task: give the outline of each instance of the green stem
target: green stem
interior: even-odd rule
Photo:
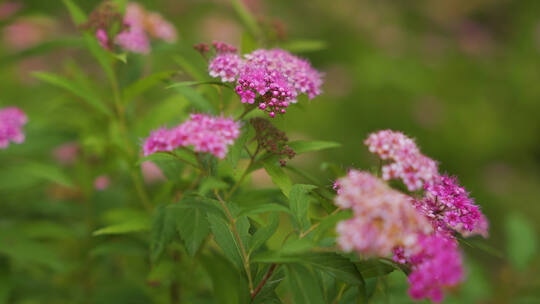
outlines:
[[[225,201],[221,197],[217,189],[214,189],[214,193],[225,212],[230,222],[231,229],[239,245],[241,253],[243,258],[245,271],[248,279],[250,294],[253,294],[254,290],[250,267],[249,256],[246,251],[243,243],[235,223],[236,221],[227,207]]]

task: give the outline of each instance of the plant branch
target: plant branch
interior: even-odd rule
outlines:
[[[275,269],[278,265],[274,263],[273,262],[265,275],[261,281],[255,289],[251,294],[251,299],[253,300],[260,291],[267,281],[272,275]]]
[[[220,195],[217,189],[214,189],[214,193],[225,212],[230,222],[231,228],[236,239],[239,245],[244,262],[244,266],[248,280],[249,285],[250,293],[253,293],[253,283],[251,273],[249,260],[249,256],[246,251],[243,243],[235,223],[236,221],[227,207],[225,202]]]

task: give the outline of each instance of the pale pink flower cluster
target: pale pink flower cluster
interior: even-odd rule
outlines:
[[[106,175],[101,175],[97,177],[96,177],[94,181],[94,186],[95,190],[99,191],[103,191],[107,189],[110,185],[110,178]]]
[[[8,147],[10,142],[18,143],[22,143],[25,138],[22,128],[27,122],[27,117],[23,111],[16,107],[7,107],[0,110],[0,149],[4,149]]]
[[[236,91],[241,98],[242,103],[254,104],[256,101],[259,109],[267,112],[270,117],[274,117],[278,114],[284,114],[290,103],[296,103],[298,94],[307,94],[310,99],[321,93],[322,78],[320,73],[313,68],[309,62],[280,49],[260,49],[245,55],[243,59],[234,52],[232,47],[223,47],[224,52],[220,52],[209,62],[209,74],[213,77],[220,77],[225,82],[237,82]],[[216,50],[221,49],[215,46]]]
[[[158,152],[162,152],[171,151],[180,147],[185,147],[192,146],[195,152],[209,153],[221,159],[225,157],[228,151],[228,146],[233,144],[235,139],[239,136],[240,130],[239,123],[232,119],[220,117],[214,117],[202,114],[191,114],[190,119],[179,125],[170,129],[161,128],[152,132],[143,145],[143,152],[145,156]]]
[[[79,144],[76,142],[68,142],[61,145],[54,149],[52,154],[57,162],[63,165],[70,165],[74,164],[77,159],[80,149]]]
[[[364,143],[368,146],[370,152],[377,154],[383,160],[392,161],[382,167],[382,177],[384,180],[397,179],[401,179],[410,191],[421,189],[425,182],[430,182],[438,173],[438,167],[436,162],[422,154],[413,140],[402,133],[390,130],[384,130],[370,134]]]
[[[338,242],[343,251],[355,251],[367,257],[376,256],[386,256],[392,253],[392,250],[398,247],[404,248],[405,252],[415,253],[419,250],[417,238],[421,234],[431,233],[431,225],[410,203],[409,197],[391,188],[383,181],[368,173],[351,169],[347,176],[338,180],[337,184],[339,189],[335,202],[339,207],[353,210],[354,218],[340,222],[337,226]]]
[[[128,28],[119,33],[115,38],[115,43],[122,47],[124,49],[132,52],[145,54],[149,53],[151,49],[149,35],[154,38],[161,39],[169,43],[174,43],[177,39],[177,32],[173,25],[162,17],[159,13],[146,11],[143,7],[136,3],[132,2],[127,5],[124,19],[124,23]],[[100,34],[99,29],[96,35],[98,35],[98,39],[103,45],[103,33]]]

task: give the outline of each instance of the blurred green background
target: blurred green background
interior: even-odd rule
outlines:
[[[321,168],[321,163],[331,161],[344,167],[370,168],[375,162],[362,143],[368,133],[380,129],[400,130],[415,138],[425,154],[439,161],[441,170],[457,176],[482,208],[490,222],[490,238],[482,244],[492,252],[465,246],[468,281],[448,297],[448,303],[540,303],[540,257],[537,252],[540,221],[540,0],[428,0],[424,1],[284,0],[244,0],[245,4],[277,43],[298,50],[325,74],[324,93],[315,99],[293,108],[276,123],[294,139],[334,140],[342,143],[343,147],[292,160],[294,164],[331,181],[331,175]],[[135,238],[125,242],[133,250],[117,252],[114,258],[101,257],[94,245],[79,240],[89,233],[80,225],[89,209],[84,201],[94,202],[100,208],[124,205],[129,193],[129,181],[115,180],[114,172],[124,170],[128,164],[114,160],[115,149],[109,150],[100,137],[115,130],[98,118],[87,118],[85,109],[68,106],[73,97],[38,81],[29,74],[37,69],[82,78],[81,70],[91,78],[104,80],[92,58],[81,48],[75,46],[78,33],[61,1],[27,0],[15,15],[1,18],[0,81],[0,106],[17,105],[28,113],[27,141],[0,152],[0,272],[0,295],[10,294],[13,303],[76,303],[87,286],[69,283],[84,279],[87,273],[73,270],[83,268],[89,273],[96,261],[108,264],[107,270],[94,277],[97,287],[91,301],[98,303],[148,303],[152,285],[139,286],[146,276],[141,242]],[[175,24],[179,33],[179,43],[171,46],[157,45],[149,56],[133,58],[136,63],[121,71],[122,81],[130,82],[133,75],[180,69],[174,58],[180,54],[190,60],[197,55],[190,49],[194,43],[218,40],[240,45],[244,31],[238,15],[227,0],[148,0],[140,1],[146,8],[160,12]],[[51,150],[68,141],[80,141],[87,155],[99,155],[89,170],[73,167],[50,173],[48,178],[62,184],[63,173],[86,181],[103,173],[111,174],[113,186],[105,192],[80,195],[67,188],[40,182],[38,165],[54,166]],[[146,136],[151,128],[183,120],[185,101],[161,85],[143,94],[139,107],[130,111],[133,141]],[[393,274],[389,282],[389,295],[374,301],[407,302],[405,279],[399,274]],[[13,35],[13,24],[29,21],[39,24],[39,31]],[[12,247],[9,241],[13,230],[29,240],[19,248]],[[24,251],[43,250],[41,257],[18,257],[13,263],[14,250]],[[99,1],[76,1],[88,14]],[[37,162],[34,167],[18,170],[27,159]],[[183,105],[176,111],[165,110],[163,104]],[[62,248],[60,257],[54,257],[49,247]],[[94,248],[88,261],[75,258],[87,254],[88,248]],[[103,95],[107,88],[96,87]],[[114,253],[110,246],[101,250]]]

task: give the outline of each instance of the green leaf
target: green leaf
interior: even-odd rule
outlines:
[[[307,215],[309,204],[310,199],[309,192],[318,187],[313,185],[296,184],[292,186],[289,196],[290,208],[295,217],[295,218],[299,225],[301,230],[302,231],[310,226],[310,223]]]
[[[150,253],[152,262],[156,262],[164,251],[169,243],[171,242],[175,235],[176,229],[176,220],[173,212],[169,212],[165,206],[161,205],[156,208],[154,212],[152,221],[151,242],[151,253]]]
[[[186,58],[182,56],[175,56],[174,60],[182,69],[184,71],[193,78],[198,81],[204,81],[209,79],[209,75],[207,75],[204,71],[204,73],[197,67],[193,61]]]
[[[73,1],[69,0],[63,0],[64,5],[66,6],[68,10],[75,25],[79,25],[82,23],[86,22],[87,18],[86,15]]]
[[[267,254],[260,256],[253,260],[254,262],[275,263],[287,264],[290,263],[302,263],[328,273],[335,278],[347,283],[357,285],[363,284],[363,279],[361,274],[352,262],[348,259],[336,253],[330,252],[308,252],[293,254],[282,254],[278,252],[269,255]]]
[[[535,256],[537,248],[537,237],[533,226],[526,218],[519,214],[511,214],[505,218],[505,224],[507,248],[507,254],[509,259],[513,266],[520,270],[524,270]]]
[[[142,218],[137,218],[129,219],[122,223],[111,225],[97,230],[93,232],[94,236],[104,235],[119,234],[125,234],[129,233],[145,231],[149,231],[151,227],[150,226],[150,221],[148,218],[144,218],[140,217]]]
[[[177,230],[183,241],[188,252],[191,256],[195,255],[203,241],[210,232],[209,224],[205,213],[202,208],[187,208],[185,209],[176,209],[176,225]],[[182,200],[177,204],[185,204],[186,200]]]
[[[295,40],[281,45],[282,48],[287,50],[291,52],[301,53],[304,52],[308,52],[319,51],[327,48],[327,44],[325,41],[317,40]]]
[[[300,154],[313,151],[317,151],[327,149],[340,147],[341,145],[340,143],[327,141],[293,141],[289,143],[289,146],[295,151],[297,155]]]
[[[179,87],[175,87],[175,89],[189,101],[193,107],[203,112],[210,113],[214,113],[214,109],[208,100],[201,94],[196,90],[190,87],[186,86]]]
[[[230,147],[229,152],[227,155],[227,160],[230,162],[232,169],[236,169],[238,162],[243,154],[247,142],[253,135],[253,128],[250,127],[250,124],[245,124],[241,129],[240,136],[235,140],[234,144]]]
[[[35,162],[27,161],[19,167],[19,170],[30,176],[40,179],[42,179],[63,185],[67,187],[73,187],[73,184],[70,178],[65,174],[56,166],[48,164]]]
[[[124,103],[128,103],[138,96],[152,88],[158,85],[163,83],[173,75],[177,72],[171,71],[163,71],[165,72],[160,72],[152,74],[143,78],[139,79],[125,88],[123,91],[123,97]]]
[[[60,76],[49,73],[43,72],[35,72],[31,74],[37,78],[47,83],[66,90],[79,97],[89,105],[106,115],[112,116],[112,113],[108,107],[96,96],[90,91],[76,83],[65,78]]]
[[[0,57],[0,67],[10,64],[14,64],[23,59],[33,56],[40,55],[56,50],[60,48],[80,48],[84,46],[83,40],[79,37],[66,37],[52,40],[45,41],[37,45],[17,52],[12,54],[8,54]]]
[[[299,264],[288,264],[286,268],[286,278],[289,290],[291,292],[293,301],[296,304],[313,304],[324,303],[324,297],[320,286],[317,281],[316,277],[311,270]]]
[[[95,36],[88,33],[84,33],[83,37],[86,43],[87,47],[92,55],[98,62],[102,68],[106,75],[109,81],[113,87],[116,87],[117,85],[116,75],[115,74],[112,66],[112,62],[113,56],[107,51],[101,47]]]
[[[238,269],[243,269],[243,261],[240,244],[238,242],[228,222],[227,222],[222,218],[214,214],[208,214],[207,217],[211,230],[214,235],[214,239],[225,255]]]
[[[248,255],[249,254],[254,251],[255,251],[266,243],[271,236],[275,233],[278,227],[279,223],[279,214],[273,213],[270,217],[269,223],[265,226],[259,228],[253,235],[251,240],[251,244]]]
[[[257,43],[253,36],[248,32],[244,32],[242,33],[241,44],[241,53],[243,54],[250,53],[255,50],[257,49]]]
[[[0,239],[3,243],[0,247],[0,255],[5,255],[27,267],[31,267],[35,265],[43,266],[56,271],[62,271],[65,267],[65,263],[58,257],[56,253],[47,246],[42,243],[28,239],[23,235],[16,231],[12,231],[7,227],[3,227],[0,230]]]
[[[216,303],[223,304],[236,304],[249,303],[250,299],[248,285],[246,280],[234,266],[226,259],[222,256],[211,252],[203,255],[201,260],[202,264],[210,276],[212,282],[214,299]]]
[[[350,210],[345,210],[338,212],[338,213],[327,216],[320,221],[318,226],[314,229],[312,233],[314,234],[315,238],[317,241],[321,239],[327,231],[331,229],[334,230],[337,223],[338,222],[347,219],[351,217],[352,213]]]
[[[205,195],[214,189],[223,190],[221,189],[226,189],[230,186],[227,183],[217,178],[212,176],[208,176],[202,181],[201,182],[199,188],[199,193],[204,196]]]
[[[243,24],[253,37],[262,37],[262,32],[256,20],[245,6],[240,0],[232,0],[231,3],[235,11]]]
[[[292,183],[289,177],[284,172],[281,167],[277,166],[274,162],[266,161],[263,166],[266,171],[271,178],[274,184],[280,188],[285,196],[289,198],[289,194],[292,187]]]
[[[241,209],[241,210],[238,215],[239,216],[247,215],[251,215],[268,212],[280,212],[291,213],[291,209],[290,211],[286,206],[275,203],[270,203],[266,204],[263,204],[251,206]]]
[[[355,263],[358,270],[364,279],[375,277],[383,276],[394,271],[396,268],[388,264],[382,262],[376,259],[370,259]]]

